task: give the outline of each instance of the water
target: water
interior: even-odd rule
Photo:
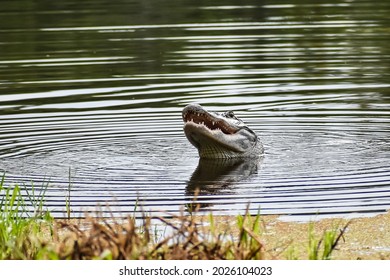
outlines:
[[[247,207],[253,213],[305,216],[331,216],[380,213],[390,209],[390,101],[390,1],[345,0],[310,1],[290,0],[247,1],[242,5],[232,1],[123,1],[19,1],[3,1],[0,16],[0,169],[5,172],[7,184],[19,183],[30,189],[32,181],[37,191],[46,186],[46,205],[56,217],[66,217],[66,201],[69,196],[72,215],[79,218],[87,211],[95,211],[97,204],[116,215],[145,212],[160,215],[187,210],[196,195],[201,212],[213,211],[217,214],[242,214]],[[186,139],[182,130],[181,109],[190,102],[199,103],[211,110],[221,111],[232,110],[260,135],[267,152],[259,162],[199,162],[197,152]]]

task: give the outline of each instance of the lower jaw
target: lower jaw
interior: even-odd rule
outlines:
[[[199,154],[200,158],[211,159],[222,159],[239,158],[241,155],[237,153],[231,151],[227,151],[212,149],[202,149],[204,150],[199,150]]]

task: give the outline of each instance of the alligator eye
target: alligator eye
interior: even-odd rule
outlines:
[[[232,111],[227,111],[225,114],[225,116],[231,118],[235,118],[234,112]]]

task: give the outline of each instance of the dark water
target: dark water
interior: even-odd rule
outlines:
[[[7,184],[18,183],[30,188],[32,180],[38,190],[47,183],[46,205],[57,218],[66,216],[65,200],[70,195],[72,216],[78,217],[100,205],[107,206],[117,214],[166,211],[174,213],[186,208],[196,194],[202,210],[225,214],[243,213],[248,205],[251,213],[305,215],[337,215],[379,213],[390,209],[390,1],[345,0],[307,1],[296,0],[240,1],[123,1],[100,0],[88,1],[35,1],[9,0],[1,3],[0,18],[0,169],[6,172]],[[198,162],[197,152],[186,139],[182,130],[181,109],[190,102],[199,103],[212,110],[223,111],[232,110],[262,137],[266,152],[261,162]]]

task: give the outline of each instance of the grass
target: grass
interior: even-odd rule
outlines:
[[[97,259],[128,259],[137,260],[142,259],[165,260],[169,259],[180,260],[255,260],[269,258],[280,258],[281,254],[272,254],[274,248],[267,248],[262,239],[262,223],[260,214],[251,216],[247,210],[246,215],[237,215],[234,227],[237,233],[221,230],[216,226],[215,217],[211,214],[205,218],[207,222],[200,222],[195,208],[189,215],[181,214],[168,219],[161,217],[143,217],[140,223],[133,217],[111,219],[95,217],[88,217],[82,220],[83,224],[73,222],[67,219],[63,220],[54,220],[48,212],[44,210],[44,192],[35,193],[34,188],[29,193],[26,188],[23,193],[20,186],[4,187],[4,176],[0,183],[0,259],[70,259],[74,260]],[[331,259],[333,253],[342,239],[348,224],[340,230],[336,228],[325,231],[320,238],[316,237],[312,227],[309,233],[308,254],[307,259]],[[286,247],[283,251],[288,259],[296,259],[293,245]],[[157,222],[169,230],[169,234],[162,234],[152,225],[152,220]],[[33,215],[29,214],[33,208]]]
[[[4,185],[4,175],[0,183],[0,259],[35,259],[42,246],[42,228],[50,225],[52,221],[50,214],[42,211],[43,203],[42,196],[36,196],[34,187],[31,192],[27,192],[28,203],[27,204],[21,192],[21,188],[17,185],[12,188],[6,188]],[[33,206],[33,215],[28,214]],[[27,209],[28,205],[31,208]]]
[[[239,239],[229,238],[224,233],[220,233],[215,230],[206,230],[202,224],[195,221],[195,216],[178,215],[169,219],[159,217],[153,218],[166,227],[172,229],[171,234],[162,236],[158,239],[154,238],[157,233],[153,228],[150,217],[144,217],[141,226],[137,225],[136,219],[129,217],[125,219],[116,219],[109,222],[103,218],[87,218],[82,226],[66,221],[58,221],[55,232],[67,232],[62,235],[57,234],[53,236],[53,242],[46,247],[46,252],[51,252],[51,257],[58,259],[140,259],[167,260],[171,259],[180,260],[211,260],[238,259],[249,260],[262,259],[263,245],[251,226],[250,215],[238,218],[239,222],[240,235]],[[210,221],[214,218],[210,216]]]
[[[69,167],[68,183],[67,194],[65,198],[65,205],[67,217],[67,219],[70,219],[71,217],[71,191],[73,183],[72,184],[71,168]]]
[[[345,232],[347,229],[350,222],[348,222],[341,228],[343,229],[338,230],[339,227],[335,227],[334,229],[325,231],[320,239],[316,239],[316,238],[313,232],[313,224],[310,224],[309,231],[308,257],[311,260],[316,260],[318,259],[327,260],[331,259],[332,252],[335,250],[340,241],[343,237]]]

